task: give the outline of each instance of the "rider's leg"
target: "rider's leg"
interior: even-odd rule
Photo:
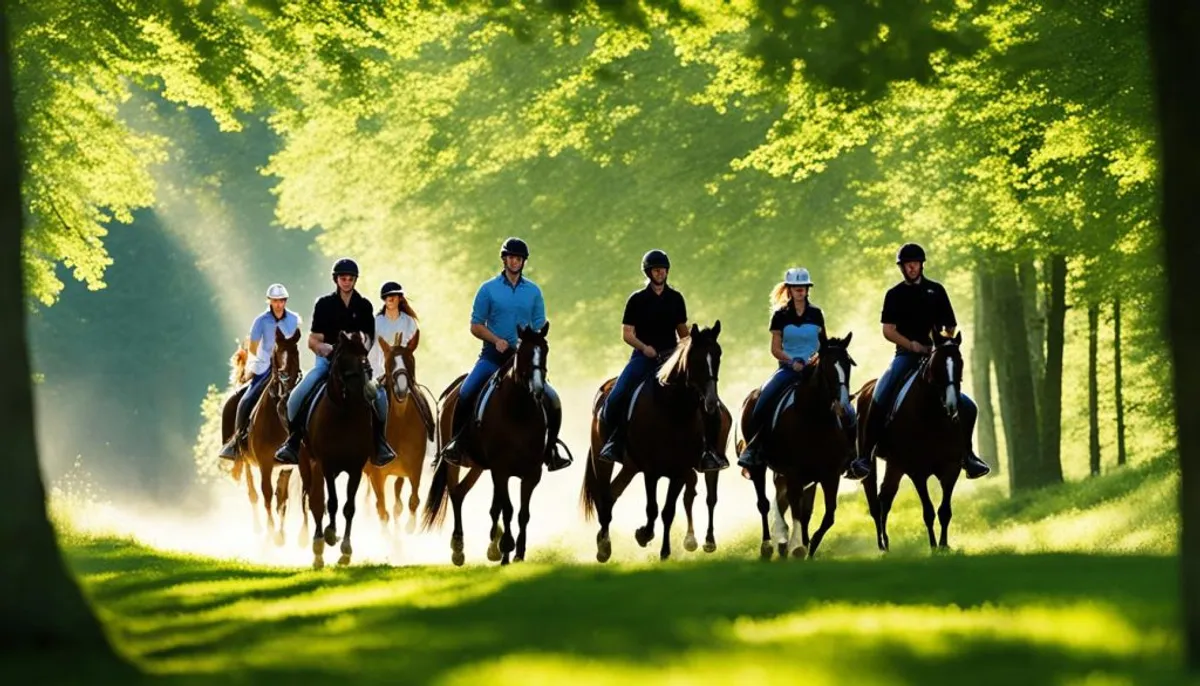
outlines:
[[[963,467],[969,479],[975,479],[986,475],[991,471],[987,463],[975,454],[973,447],[973,433],[978,413],[978,409],[974,401],[964,393],[959,394],[959,425],[963,435],[964,448]]]
[[[865,478],[870,469],[870,460],[880,438],[901,383],[910,370],[914,370],[920,365],[921,357],[913,353],[898,352],[893,358],[888,367],[876,383],[866,421],[863,449],[851,463],[846,473],[847,478],[858,480]]]
[[[547,423],[547,438],[546,451],[543,459],[549,471],[556,471],[570,465],[572,461],[569,457],[561,455],[558,449],[558,438],[562,420],[562,413],[561,400],[553,387],[546,383],[544,387],[543,407]]]
[[[244,451],[248,432],[249,415],[265,387],[269,372],[265,372],[254,377],[240,398],[236,409],[234,432],[227,442],[221,448],[219,456],[225,459],[234,460]]]
[[[762,445],[763,447],[767,413],[774,409],[779,398],[786,388],[799,378],[799,374],[784,362],[761,388],[760,394],[751,413],[750,428],[746,436],[746,446],[738,460],[740,466],[748,468],[758,467],[763,464]]]
[[[498,354],[490,355],[485,352],[480,355],[471,371],[461,385],[452,416],[452,438],[443,448],[441,457],[452,464],[460,464],[461,456],[461,442],[471,414],[474,410],[473,404],[478,393],[489,377],[499,368],[501,361]]]
[[[387,390],[382,386],[377,386],[374,407],[373,429],[376,448],[375,453],[370,460],[377,466],[383,466],[389,463],[396,457],[395,453],[388,443],[386,436],[386,426],[388,410]]]
[[[605,430],[605,442],[598,456],[603,460],[618,463],[623,462],[624,452],[624,433],[627,420],[629,399],[637,385],[654,373],[657,366],[654,360],[635,350],[630,359],[618,377],[603,406],[601,416]]]
[[[287,404],[287,411],[289,434],[288,438],[275,454],[276,461],[288,464],[298,464],[300,444],[303,437],[307,414],[301,411],[307,404],[308,397],[329,374],[330,365],[327,358],[318,356],[312,368],[290,393]]]

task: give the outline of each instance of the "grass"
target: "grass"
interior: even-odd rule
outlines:
[[[861,503],[845,503],[822,560],[759,563],[753,534],[740,538],[720,556],[666,563],[579,564],[538,561],[557,558],[553,550],[515,567],[379,567],[294,571],[161,552],[115,538],[67,538],[65,551],[121,651],[152,681],[175,683],[222,681],[251,684],[329,683],[349,679],[357,683],[520,684],[679,683],[927,684],[972,681],[978,684],[1187,684],[1179,671],[1174,463],[1163,460],[1108,476],[1010,500],[997,498],[998,487],[986,485],[958,504],[954,528],[964,553],[933,556],[923,549],[915,497],[899,501],[893,543],[906,539],[887,559],[863,550]],[[15,665],[16,676],[44,675],[37,661]]]

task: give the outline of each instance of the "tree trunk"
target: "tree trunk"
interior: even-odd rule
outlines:
[[[1039,487],[1051,482],[1043,468],[1034,398],[1035,394],[1022,297],[1017,281],[1015,264],[1002,258],[991,260],[992,268],[990,275],[996,316],[992,319],[995,331],[1004,331],[1004,344],[994,341],[995,359],[1000,402],[1010,466],[1009,476],[1010,486],[1013,492]]]
[[[1067,261],[1065,255],[1053,255],[1046,262],[1046,286],[1047,300],[1045,310],[1046,334],[1045,369],[1040,391],[1041,399],[1039,403],[1040,441],[1047,478],[1053,482],[1062,482],[1061,440],[1063,365],[1065,335]]]
[[[1117,466],[1124,466],[1127,460],[1125,436],[1125,420],[1123,406],[1122,367],[1121,320],[1121,302],[1119,296],[1114,303],[1114,394],[1116,421],[1117,443]]]
[[[992,463],[991,475],[997,476],[1004,471],[1003,460],[999,454],[995,426],[995,415],[992,403],[991,369],[992,365],[992,331],[988,321],[991,316],[989,312],[993,302],[989,281],[982,272],[982,267],[977,267],[975,277],[974,322],[973,343],[971,361],[972,367],[973,397],[978,407],[978,416],[976,426],[976,443],[979,454]]]
[[[39,650],[55,651],[62,649],[79,658],[81,653],[113,655],[96,617],[63,562],[48,515],[35,438],[30,371],[25,330],[25,306],[21,257],[23,220],[20,193],[20,173],[10,51],[6,12],[0,12],[0,326],[8,343],[0,369],[0,434],[4,439],[0,454],[3,475],[0,481],[0,550],[4,551],[0,571],[0,653],[12,658]]]
[[[1017,267],[1017,276],[1021,294],[1022,307],[1025,319],[1026,331],[1035,391],[1035,408],[1040,418],[1043,409],[1042,405],[1045,364],[1045,319],[1042,300],[1039,296],[1039,285],[1038,270],[1033,260],[1022,260]]]
[[[1088,403],[1089,425],[1089,458],[1090,474],[1095,477],[1101,473],[1101,456],[1099,439],[1098,380],[1097,376],[1098,340],[1098,329],[1099,309],[1098,305],[1093,304],[1088,307],[1089,344],[1088,351]]]

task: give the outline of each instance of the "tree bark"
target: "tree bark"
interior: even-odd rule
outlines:
[[[995,314],[995,330],[1005,332],[1004,345],[996,341],[994,347],[1000,402],[1010,466],[1009,475],[1010,489],[1015,492],[1039,487],[1053,482],[1047,475],[1042,463],[1033,379],[1022,297],[1016,277],[1016,266],[1012,261],[999,257],[990,261]]]
[[[1038,270],[1033,259],[1019,261],[1017,268],[1017,276],[1021,294],[1022,307],[1025,319],[1028,348],[1030,354],[1035,394],[1035,407],[1039,417],[1043,410],[1042,403],[1044,395],[1043,386],[1045,375],[1045,313],[1043,307],[1043,301],[1039,296],[1039,285]]]
[[[1099,417],[1098,400],[1099,400],[1097,371],[1098,351],[1098,330],[1099,308],[1095,303],[1088,306],[1088,404],[1089,426],[1089,460],[1090,474],[1097,477],[1101,472],[1101,455],[1099,439]]]
[[[1065,255],[1053,255],[1046,262],[1046,286],[1047,300],[1045,310],[1046,333],[1045,344],[1044,372],[1040,389],[1041,400],[1039,404],[1040,441],[1046,478],[1052,482],[1062,482],[1061,439],[1063,368],[1065,335],[1067,262]]]
[[[0,655],[25,656],[32,651],[68,650],[75,657],[113,654],[97,619],[64,564],[48,516],[35,439],[31,381],[25,330],[25,306],[21,259],[23,220],[20,193],[20,168],[6,3],[0,10],[0,326],[8,343],[0,369],[0,434],[4,439],[0,454],[3,475],[0,481],[0,548],[5,554],[0,569]]]
[[[978,407],[976,444],[980,455],[991,462],[991,476],[998,476],[1006,470],[1003,464],[1004,460],[999,456],[995,424],[995,414],[992,402],[991,370],[992,366],[992,328],[989,321],[993,301],[989,282],[982,271],[982,267],[977,267],[975,275],[974,326],[971,362],[972,368],[973,397]]]
[[[1114,302],[1113,324],[1114,328],[1114,394],[1116,421],[1117,443],[1117,466],[1124,466],[1127,461],[1125,433],[1125,421],[1123,403],[1122,370],[1121,311],[1121,301],[1119,297]]]
[[[1200,72],[1200,4],[1177,0],[1149,0],[1149,34],[1154,71],[1158,118],[1161,129],[1159,144],[1163,198],[1162,211],[1168,318],[1167,335],[1173,357],[1172,365],[1178,449],[1181,474],[1181,615],[1184,621],[1184,652],[1187,665],[1192,672],[1200,672],[1200,349],[1194,343],[1200,339],[1200,308],[1195,307],[1193,284],[1196,266],[1200,261],[1200,199],[1200,137],[1196,131],[1200,116],[1200,91],[1195,84],[1195,75]]]

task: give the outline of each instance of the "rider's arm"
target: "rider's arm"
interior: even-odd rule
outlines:
[[[770,350],[773,357],[782,362],[791,362],[791,358],[783,351],[782,342],[782,331],[778,330],[771,330],[771,337]]]
[[[888,324],[886,323],[882,325],[882,331],[885,338],[889,341],[907,350],[918,352],[914,347],[914,342],[898,332],[895,324]]]
[[[679,341],[690,336],[690,329],[685,322],[677,324],[676,330]]]
[[[493,333],[482,323],[472,323],[470,327],[470,331],[472,335],[481,340],[496,345],[501,339]]]
[[[646,345],[636,337],[634,325],[624,324],[622,328],[622,335],[624,342],[632,347],[639,352],[643,352]]]
[[[325,345],[324,334],[318,333],[310,333],[308,340],[308,347],[316,356],[325,356],[323,349]]]

